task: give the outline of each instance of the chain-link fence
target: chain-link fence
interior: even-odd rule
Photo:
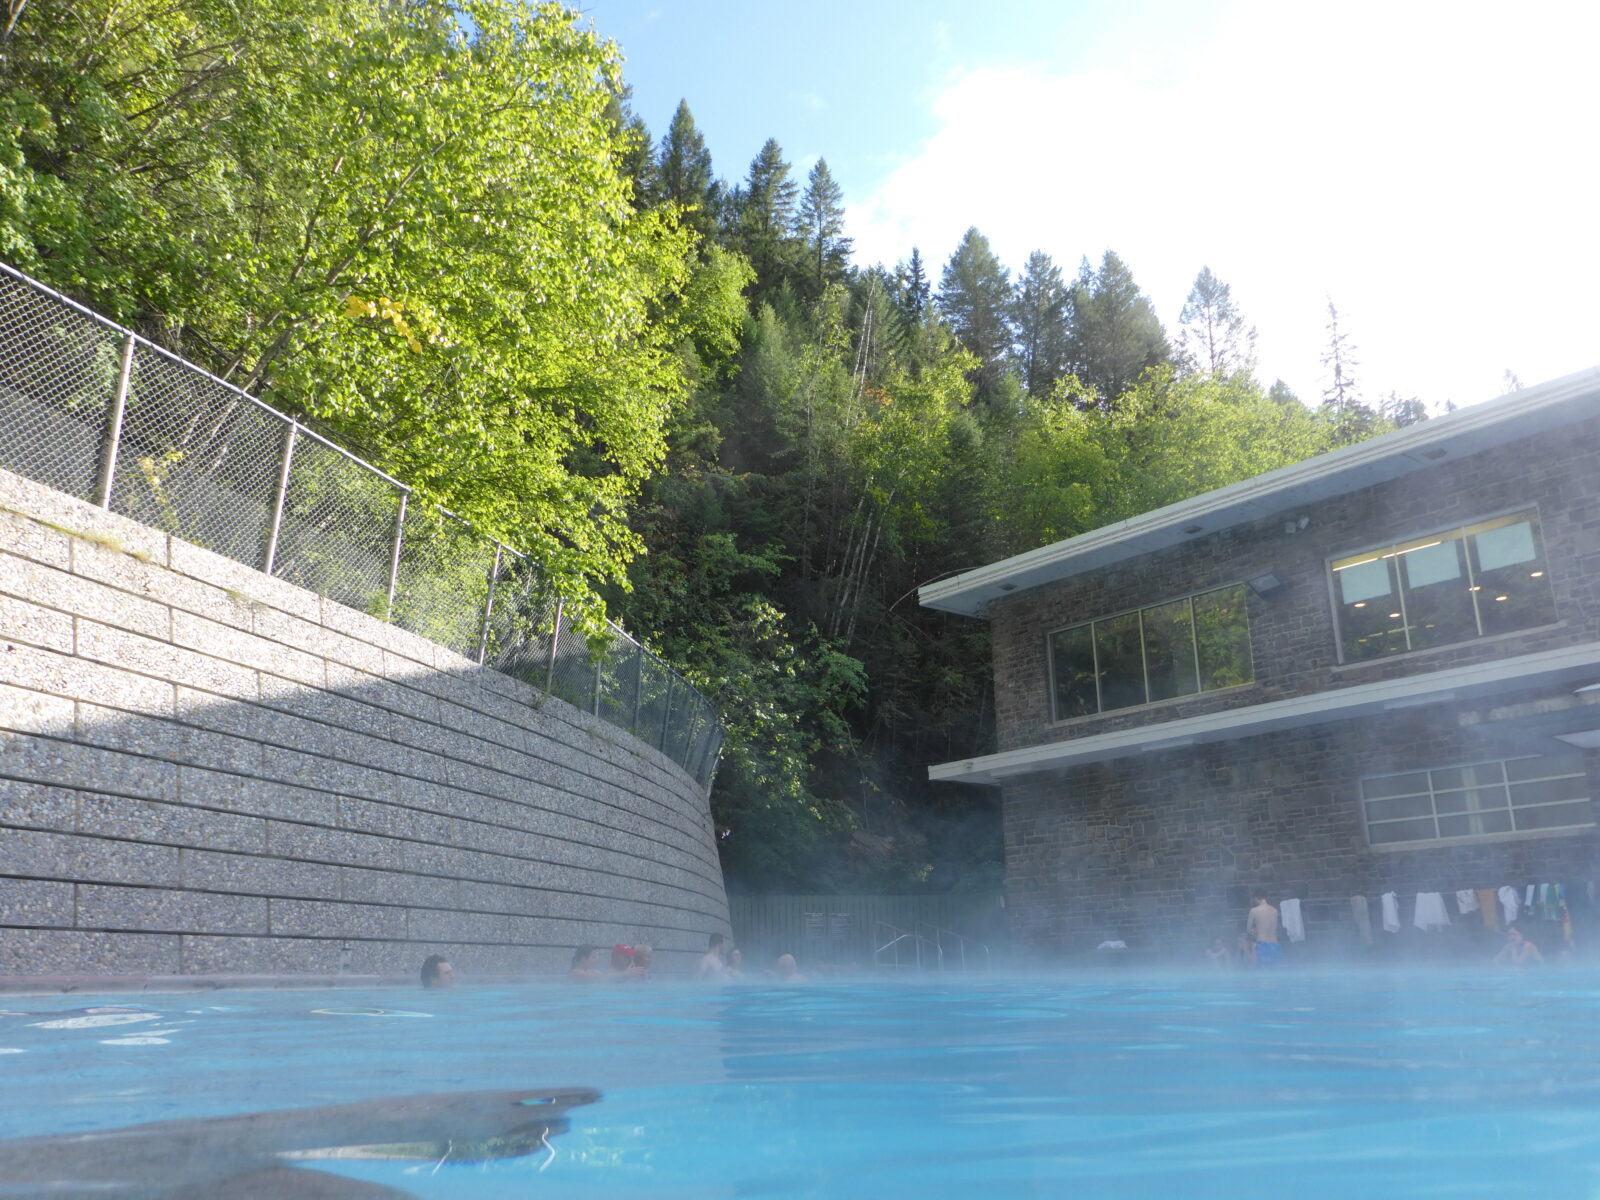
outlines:
[[[242,391],[0,263],[0,467],[140,521],[433,640],[484,666],[525,681],[634,734],[669,756],[709,789],[723,743],[722,725],[703,695],[614,624],[594,643],[572,627],[532,561],[442,510],[411,501],[409,488]]]

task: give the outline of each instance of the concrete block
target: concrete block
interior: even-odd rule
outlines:
[[[73,739],[86,746],[96,746],[154,758],[176,761],[183,756],[184,729],[168,717],[129,713],[80,700],[76,707],[76,718]]]
[[[0,974],[22,975],[101,974],[174,974],[180,970],[179,937],[175,935],[0,928]]]
[[[338,822],[338,800],[334,794],[263,780],[259,774],[242,774],[182,766],[179,770],[179,797],[184,803],[309,824],[335,826]]]
[[[237,593],[247,600],[277,608],[310,621],[320,621],[321,599],[314,593],[272,577],[220,555],[174,537],[171,546],[170,565],[176,572]]]
[[[0,825],[12,827],[31,827],[70,833],[76,830],[76,812],[78,792],[52,784],[0,779]]]
[[[358,938],[406,938],[406,910],[402,908],[365,904],[298,900],[274,898],[270,902],[271,933],[275,936],[300,936]]]
[[[158,639],[168,639],[171,630],[170,611],[166,606],[84,576],[0,554],[0,590],[66,614],[83,616]],[[118,563],[138,561],[116,553]],[[161,571],[159,567],[138,563],[145,571]],[[103,554],[113,554],[98,547],[93,547]]]
[[[266,847],[266,823],[260,818],[209,810],[176,803],[159,803],[116,796],[85,795],[79,800],[78,819],[80,832],[107,837],[119,837],[169,845],[248,853],[263,853]]]
[[[7,684],[0,684],[0,730],[44,735],[67,738],[73,736],[76,710],[72,700]],[[5,650],[0,647],[0,661],[4,661]]]
[[[320,623],[330,629],[380,649],[386,656],[393,655],[410,662],[414,669],[433,670],[436,648],[433,643],[397,626],[324,598],[322,602]]]
[[[190,934],[182,937],[182,971],[189,974],[252,973],[332,975],[339,973],[341,962],[340,942],[334,939],[292,938]],[[337,1007],[337,996],[329,996],[327,1007]],[[329,1023],[337,1022],[340,1018],[326,1017]]]
[[[191,648],[208,656],[274,675],[282,679],[310,687],[321,688],[325,683],[323,660],[308,652],[179,610],[172,614],[172,640],[174,644]]]
[[[141,888],[112,887],[86,884],[78,886],[77,923],[79,928],[150,932],[267,934],[267,900],[261,897]]]
[[[383,672],[383,657],[381,649],[359,638],[271,607],[258,607],[254,612],[253,632],[258,636],[301,650],[348,669],[355,669],[378,677]]]
[[[432,909],[413,909],[406,912],[407,935],[413,942],[472,943],[509,941],[507,923],[513,919],[503,915]]]
[[[71,567],[71,538],[64,532],[30,519],[22,513],[0,508],[0,551],[31,561],[65,570]]]
[[[12,513],[25,516],[43,525],[55,527],[75,538],[88,539],[121,545],[159,562],[166,562],[166,535],[150,528],[10,472],[0,472],[0,508]]]
[[[19,643],[71,655],[74,647],[72,619],[69,615],[8,595],[0,594],[0,644]],[[8,590],[21,585],[16,581],[8,579],[0,573],[0,588]],[[0,555],[0,572],[9,564],[20,561]]]
[[[0,876],[0,926],[18,926],[71,928],[74,923],[74,885],[68,882],[13,878]]]
[[[259,693],[255,671],[193,650],[146,638],[80,618],[77,623],[77,652],[81,657],[160,680],[183,685],[232,699],[255,701]]]
[[[153,799],[176,799],[177,768],[172,763],[56,739],[15,733],[0,736],[0,775],[19,780],[50,784],[92,792],[107,792]]]
[[[268,824],[268,850],[273,855],[298,861],[323,863],[333,865],[355,865],[394,870],[406,870],[404,858],[408,844],[397,840],[337,829],[330,829],[274,821]]]
[[[447,817],[396,805],[350,797],[339,799],[337,825],[342,828],[393,838],[400,838],[446,845],[453,844],[456,822]]]
[[[324,864],[191,849],[181,851],[181,883],[185,888],[275,896],[338,899],[341,892],[338,867]]]
[[[27,646],[0,642],[0,682],[52,695],[107,704],[129,711],[171,715],[173,709],[173,692],[171,684],[129,673],[118,668]]]
[[[4,869],[11,874],[53,879],[155,886],[175,886],[178,880],[178,856],[174,848],[29,829],[14,829],[4,833]]]
[[[461,903],[462,883],[452,878],[414,875],[406,873],[341,867],[343,882],[342,898],[347,901],[407,906],[412,905],[445,908],[476,907]]]

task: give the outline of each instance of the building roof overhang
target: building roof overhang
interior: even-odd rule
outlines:
[[[919,600],[924,607],[985,618],[989,603],[999,597],[1178,545],[1200,536],[1392,480],[1504,443],[1600,414],[1600,366],[1422,422],[1168,506],[919,588]]]
[[[1272,732],[1384,714],[1396,710],[1487,698],[1512,691],[1548,687],[1574,691],[1600,684],[1600,642],[1591,642],[1512,658],[1333,689],[1247,707],[1232,708],[1198,716],[1037,745],[929,767],[931,781],[995,785],[1007,778],[1197,745],[1225,742]]]

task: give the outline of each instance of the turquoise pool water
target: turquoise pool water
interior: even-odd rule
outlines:
[[[1539,1197],[1543,1200],[1600,1197],[1600,972],[1555,969],[1521,974],[1261,974],[1191,977],[1133,975],[905,984],[580,989],[557,985],[497,990],[231,993],[143,996],[0,997],[1,1136],[11,1138],[442,1091],[580,1084],[603,1090],[599,1102],[571,1111],[571,1129],[529,1155],[478,1163],[336,1160],[316,1167],[431,1197],[1187,1197]],[[101,1024],[75,1010],[102,1004],[134,1009]]]

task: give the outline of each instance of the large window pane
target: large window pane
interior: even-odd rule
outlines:
[[[1051,646],[1055,720],[1062,720],[1099,711],[1096,685],[1092,626],[1084,625],[1057,632],[1051,636]]]
[[[1594,822],[1592,803],[1587,800],[1576,803],[1544,806],[1535,808],[1519,809],[1515,812],[1516,827],[1520,830],[1591,826]]]
[[[1468,575],[1464,542],[1458,531],[1401,545],[1396,553],[1411,649],[1417,649],[1463,641],[1477,636],[1479,632]]]
[[[1428,772],[1417,772],[1409,774],[1384,777],[1364,780],[1362,785],[1363,795],[1368,799],[1418,794],[1428,795],[1429,791]]]
[[[1586,769],[1582,754],[1573,753],[1552,755],[1512,760],[1505,763],[1507,778],[1514,783],[1520,781],[1572,776],[1584,777]]]
[[[1358,661],[1408,649],[1402,617],[1394,554],[1387,552],[1368,552],[1333,562],[1336,594],[1340,608],[1340,626],[1346,661]]]
[[[1200,691],[1190,601],[1185,599],[1144,610],[1142,616],[1150,701],[1155,701],[1193,694]]]
[[[1370,801],[1366,804],[1368,821],[1384,821],[1411,817],[1430,816],[1432,812],[1431,798],[1426,794],[1421,795],[1397,797],[1393,799]]]
[[[1193,597],[1193,604],[1201,689],[1206,691],[1249,683],[1254,679],[1246,604],[1246,588],[1242,585],[1234,585]]]
[[[1099,670],[1101,709],[1105,711],[1146,703],[1146,699],[1139,613],[1135,612],[1094,623],[1096,649]]]
[[[1587,780],[1581,775],[1568,777],[1526,782],[1513,785],[1511,792],[1511,802],[1513,806],[1531,805],[1588,798]]]
[[[1452,791],[1439,791],[1435,797],[1436,811],[1442,814],[1449,813],[1474,812],[1492,809],[1506,810],[1508,801],[1506,789],[1503,785]]]
[[[1501,783],[1504,779],[1504,768],[1500,762],[1435,770],[1431,772],[1432,786],[1439,791]]]
[[[1495,811],[1449,816],[1441,815],[1438,819],[1439,837],[1456,837],[1509,832],[1511,828],[1511,815],[1506,809]]]
[[[1437,836],[1434,822],[1432,818],[1425,819],[1375,823],[1369,826],[1369,838],[1372,844],[1382,844],[1411,841],[1434,840]]]
[[[1485,635],[1548,624],[1555,619],[1553,598],[1534,513],[1522,513],[1468,527],[1466,534],[1472,550],[1472,565],[1480,622]]]

